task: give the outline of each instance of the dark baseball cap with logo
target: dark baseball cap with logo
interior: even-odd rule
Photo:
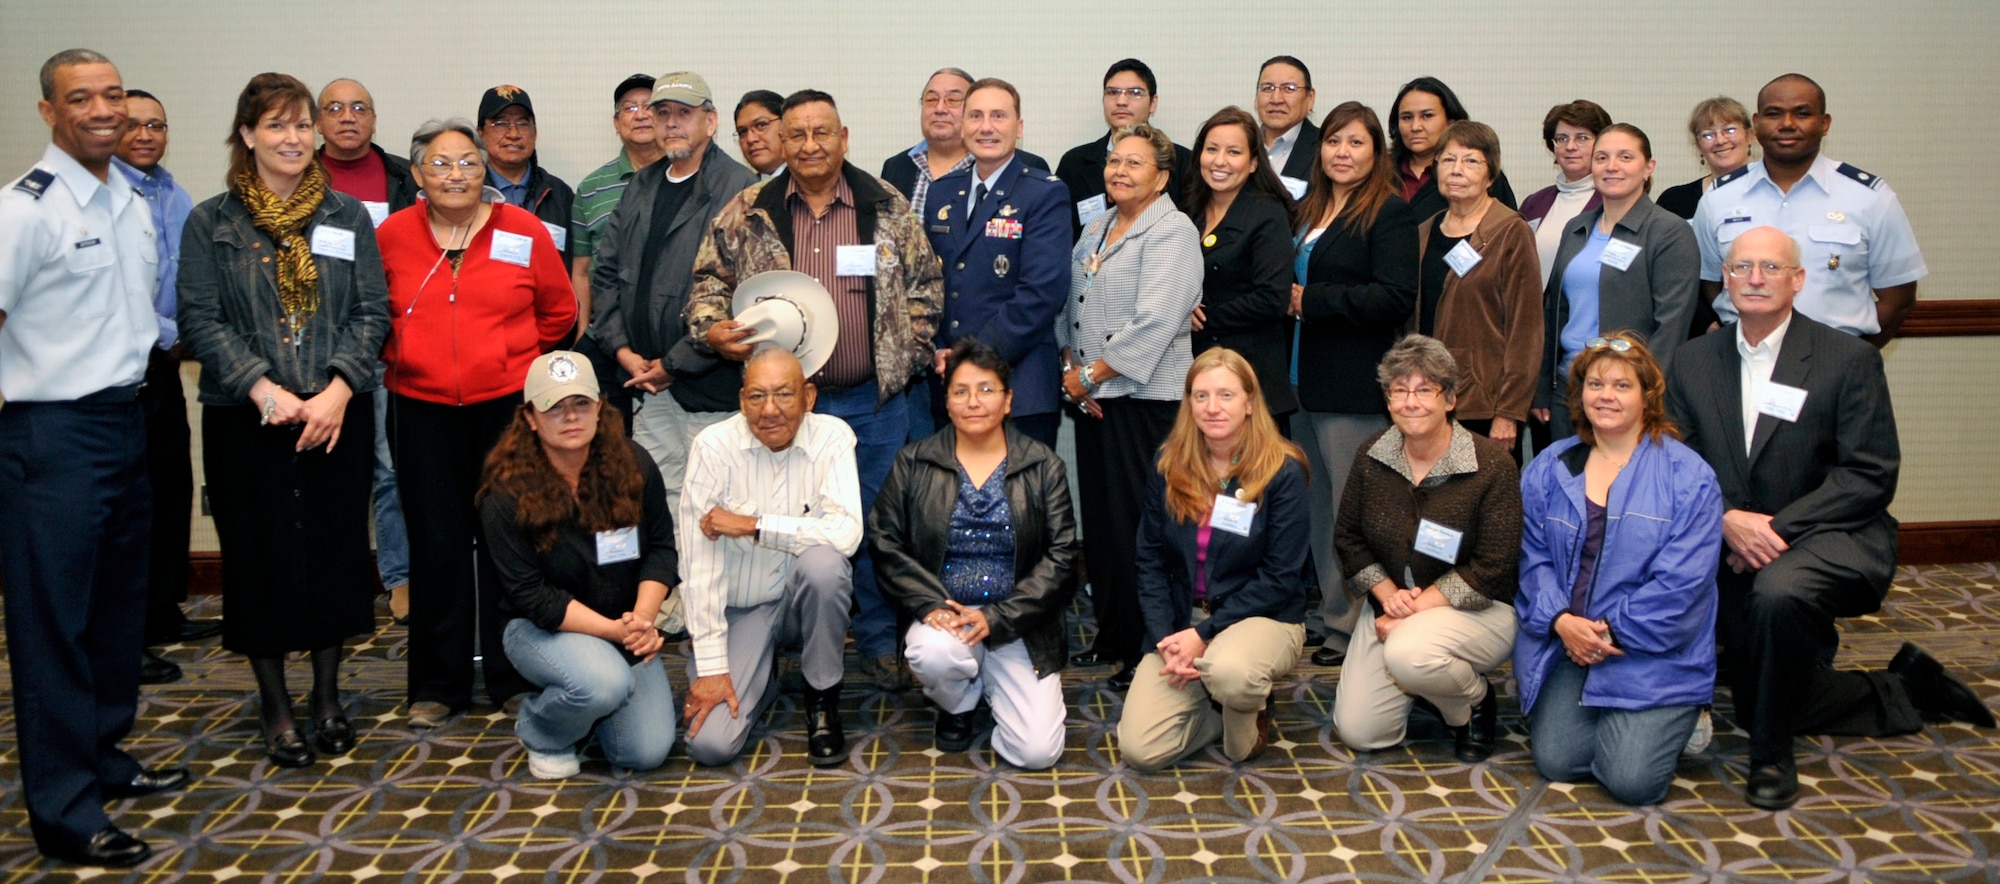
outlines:
[[[523,88],[511,85],[499,85],[486,90],[480,102],[477,123],[482,126],[488,121],[493,119],[510,106],[520,106],[531,120],[535,119],[535,112],[529,95]]]
[[[636,89],[643,89],[649,92],[655,87],[655,77],[651,75],[642,73],[635,73],[622,80],[614,91],[613,96],[614,103],[619,102],[627,92]]]

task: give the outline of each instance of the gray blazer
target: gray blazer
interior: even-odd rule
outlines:
[[[1734,325],[1688,342],[1674,363],[1666,387],[1668,412],[1681,429],[1684,442],[1703,456],[1715,471],[1726,508],[1773,515],[1772,529],[1791,546],[1860,573],[1881,599],[1889,589],[1897,557],[1897,520],[1887,512],[1897,489],[1900,460],[1898,435],[1881,356],[1870,344],[1794,312],[1773,368],[1771,381],[1805,389],[1807,396],[1797,419],[1789,422],[1759,414],[1746,456],[1739,356]]]
[[[1073,250],[1070,294],[1056,328],[1057,342],[1078,366],[1102,358],[1120,375],[1103,382],[1096,397],[1180,401],[1186,374],[1192,363],[1191,314],[1201,297],[1204,275],[1198,229],[1164,194],[1147,207],[1122,237],[1104,250],[1101,266],[1093,275],[1087,265],[1117,216],[1108,211],[1084,230]]]
[[[390,325],[388,295],[373,223],[360,201],[330,189],[302,234],[309,238],[324,227],[351,233],[352,260],[316,253],[320,306],[296,342],[279,301],[273,242],[254,226],[242,201],[225,191],[193,209],[184,227],[177,284],[181,335],[188,353],[202,363],[197,400],[206,405],[249,405],[249,390],[263,376],[305,399],[323,389],[337,370],[356,394],[369,393],[380,385],[380,356]]]
[[[1602,333],[1628,329],[1641,335],[1665,371],[1669,366],[1689,324],[1699,292],[1700,254],[1688,222],[1656,206],[1649,198],[1643,196],[1614,227],[1611,238],[1640,246],[1641,252],[1623,272],[1609,265],[1599,265],[1599,327]],[[1555,399],[1560,386],[1556,371],[1562,360],[1560,334],[1569,317],[1569,304],[1561,286],[1565,270],[1584,247],[1603,214],[1602,206],[1584,211],[1567,226],[1560,241],[1552,271],[1544,292],[1545,350],[1534,407],[1561,408],[1565,405]]]

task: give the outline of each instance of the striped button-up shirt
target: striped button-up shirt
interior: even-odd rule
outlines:
[[[785,197],[793,222],[793,268],[816,279],[831,295],[841,326],[834,350],[824,368],[813,377],[814,383],[843,389],[875,380],[875,367],[870,346],[873,322],[868,310],[867,277],[836,275],[838,247],[860,244],[854,193],[843,176],[838,177],[833,201],[816,216],[792,178]]]
[[[936,179],[931,175],[928,159],[928,142],[920,142],[908,150],[907,154],[914,162],[917,174],[913,184],[910,199],[913,212],[921,218],[926,217],[927,197],[928,191]],[[973,165],[976,160],[969,152],[944,175],[949,175]]]
[[[853,431],[839,418],[807,413],[790,447],[774,452],[757,439],[741,413],[703,430],[693,441],[675,526],[687,626],[693,640],[696,674],[703,677],[729,673],[726,608],[749,608],[778,601],[794,558],[812,546],[828,546],[849,557],[859,548],[862,536],[862,516]],[[700,529],[701,516],[718,506],[729,512],[758,517],[757,537],[725,537],[710,542]]]

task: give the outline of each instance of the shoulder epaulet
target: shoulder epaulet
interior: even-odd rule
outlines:
[[[1061,183],[1061,180],[1056,174],[1050,173],[1045,176],[1045,180],[1049,182]]]
[[[56,178],[54,172],[41,168],[35,168],[24,176],[14,185],[14,189],[27,194],[33,198],[39,200]]]
[[[1719,188],[1731,182],[1738,180],[1746,175],[1750,169],[1749,164],[1745,166],[1716,179],[1713,185],[1714,188]]]
[[[1879,187],[1882,183],[1882,179],[1878,176],[1860,169],[1850,164],[1843,163],[1835,170],[1840,174],[1850,178],[1872,189]]]

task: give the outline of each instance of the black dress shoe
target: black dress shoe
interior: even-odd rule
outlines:
[[[43,850],[50,856],[79,865],[123,868],[135,866],[150,858],[152,851],[150,846],[112,825],[108,825],[95,834],[81,850]]]
[[[808,760],[814,767],[837,766],[845,760],[845,742],[838,707],[841,685],[837,684],[824,690],[810,690],[806,699],[808,738]]]
[[[1071,664],[1078,667],[1094,667],[1111,663],[1110,659],[1101,655],[1096,650],[1088,650],[1073,655],[1070,659]]]
[[[316,757],[313,749],[296,728],[290,728],[276,735],[267,737],[267,756],[273,763],[286,768],[304,768],[314,763]]]
[[[315,726],[314,743],[320,753],[332,756],[342,755],[353,749],[356,743],[354,731],[350,722],[344,715],[335,715],[318,721]]]
[[[183,676],[183,671],[177,664],[158,655],[149,650],[144,650],[138,679],[141,685],[165,684],[179,681]]]
[[[1108,683],[1114,690],[1123,691],[1130,688],[1136,676],[1136,662],[1126,662],[1117,671],[1108,678]]]
[[[937,714],[934,733],[934,745],[938,750],[948,752],[963,752],[970,746],[974,735],[975,721],[979,709],[975,708],[963,713],[950,713],[940,710]]]
[[[1489,681],[1485,695],[1474,707],[1466,726],[1453,728],[1455,756],[1465,763],[1478,763],[1489,758],[1497,742],[1497,693]]]
[[[182,619],[178,625],[166,631],[163,637],[167,643],[190,642],[199,641],[220,635],[224,629],[221,619]]]
[[[191,772],[185,767],[140,770],[129,782],[100,787],[101,796],[106,800],[117,800],[155,794],[184,788],[192,782]]]
[[[1913,643],[1905,642],[1888,666],[1888,670],[1902,677],[1914,706],[1925,714],[1989,728],[1996,727],[1995,718],[1977,694],[1966,685],[1946,672],[1940,662]]]
[[[1788,809],[1794,805],[1798,799],[1799,789],[1795,765],[1789,762],[1782,764],[1759,764],[1752,767],[1746,785],[1746,800],[1751,806],[1774,811]]]
[[[1312,652],[1311,661],[1314,665],[1326,667],[1334,667],[1344,664],[1344,650],[1330,646],[1323,645]]]

